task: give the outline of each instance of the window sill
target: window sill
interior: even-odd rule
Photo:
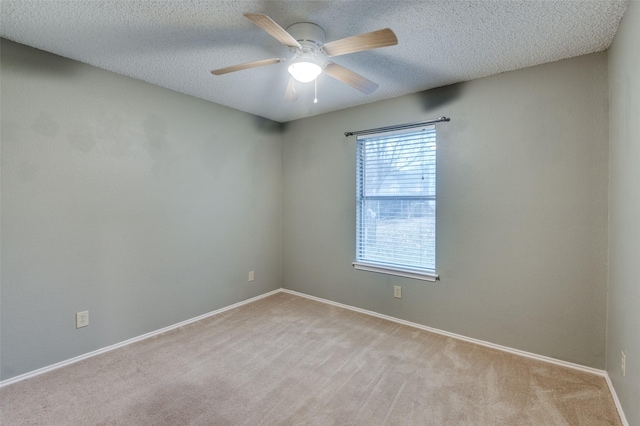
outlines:
[[[387,266],[382,266],[378,264],[374,264],[359,262],[353,262],[352,264],[356,270],[360,270],[385,274],[420,280],[434,282],[440,279],[438,275],[434,273],[432,274],[427,272],[408,269],[404,269]]]

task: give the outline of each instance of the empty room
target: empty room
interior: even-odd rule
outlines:
[[[640,425],[640,30],[640,0],[208,1],[62,1],[0,0],[0,425]]]

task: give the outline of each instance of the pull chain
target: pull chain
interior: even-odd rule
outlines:
[[[318,102],[317,97],[317,77],[314,81],[315,87],[314,99],[313,102],[316,103]]]

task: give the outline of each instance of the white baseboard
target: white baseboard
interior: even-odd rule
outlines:
[[[5,380],[0,382],[0,388],[10,385],[17,382],[31,378],[68,365],[105,353],[160,334],[183,326],[221,313],[256,301],[274,294],[281,292],[281,289],[277,289],[270,292],[239,302],[199,316],[168,326],[161,329],[144,334],[100,349],[63,361],[22,374]]]
[[[606,371],[545,356],[488,342],[441,330],[415,323],[393,317],[325,299],[286,289],[281,289],[281,291],[287,293],[349,310],[354,311],[401,324],[457,339],[509,353],[565,367],[596,375],[603,377],[606,381],[617,409],[619,415],[624,426],[629,426],[625,416],[621,405],[609,376]]]
[[[623,426],[629,426],[610,378],[606,371],[556,359],[488,342],[441,330],[367,310],[287,289],[281,288],[219,309],[143,335],[132,338],[61,362],[22,374],[0,382],[0,388],[13,384],[77,362],[87,359],[160,334],[250,303],[275,294],[282,292],[305,298],[390,321],[442,335],[509,353],[577,370],[603,377],[606,381],[622,422]]]
[[[384,319],[401,324],[464,341],[510,353],[554,364],[598,375],[604,377],[606,372],[601,370],[540,355],[504,346],[481,340],[453,333],[430,327],[367,310],[351,306],[286,289],[282,289],[283,292],[310,299],[335,306],[365,314]]]
[[[623,426],[630,426],[627,420],[623,410],[621,404],[614,387],[609,375],[605,370],[605,378],[615,404]]]

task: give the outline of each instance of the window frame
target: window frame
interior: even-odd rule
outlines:
[[[439,276],[436,272],[436,267],[435,263],[437,242],[435,233],[437,224],[437,192],[436,181],[437,159],[436,151],[437,137],[435,123],[414,128],[388,132],[383,132],[358,136],[356,144],[357,155],[356,166],[356,204],[356,259],[352,264],[355,269],[432,282],[439,280]],[[365,220],[363,218],[366,200],[390,200],[395,198],[397,201],[421,199],[432,200],[434,204],[434,220],[433,229],[434,235],[433,248],[434,269],[408,266],[380,261],[360,258],[363,251],[361,244],[363,245]],[[434,191],[433,195],[422,195],[417,197],[409,195],[383,195],[379,194],[369,196],[365,194],[364,174],[366,169],[366,160],[363,153],[364,146],[367,138],[386,137],[390,139],[396,138],[400,135],[412,135],[421,131],[432,131],[434,139],[433,166]]]

